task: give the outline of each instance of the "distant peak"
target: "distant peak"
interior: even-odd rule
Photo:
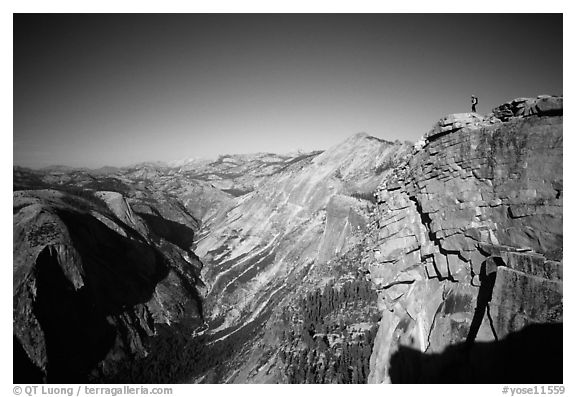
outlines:
[[[345,142],[356,142],[364,140],[373,140],[382,143],[390,144],[394,144],[394,142],[391,142],[371,135],[365,132],[359,132],[349,137]]]
[[[347,138],[344,142],[349,143],[354,143],[363,141],[367,139],[371,139],[375,137],[373,137],[367,133],[365,132],[359,132]]]
[[[365,132],[358,132],[352,136],[352,138],[357,139],[372,137],[367,133]]]

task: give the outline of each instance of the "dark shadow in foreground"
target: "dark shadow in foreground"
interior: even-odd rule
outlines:
[[[150,333],[155,332],[154,324],[150,320],[151,316],[145,309],[141,309],[139,318],[136,310],[152,298],[158,284],[167,277],[169,270],[167,259],[154,247],[141,240],[127,238],[113,231],[90,214],[63,210],[58,212],[59,218],[65,223],[73,242],[73,246],[81,258],[81,265],[70,262],[61,263],[56,249],[47,244],[37,257],[34,269],[36,296],[29,308],[40,327],[41,340],[45,346],[45,368],[41,369],[33,364],[20,341],[14,347],[14,383],[36,383],[40,380],[47,383],[87,383],[90,375],[116,344],[123,346],[121,351],[131,352],[132,340],[147,340],[146,330],[133,324],[146,323],[151,329]],[[78,289],[64,272],[66,266],[78,266],[77,271],[82,273],[81,283],[85,284]],[[132,328],[142,333],[133,338],[129,332]],[[43,348],[31,345],[30,349]]]
[[[460,383],[533,383],[558,384],[563,382],[563,324],[532,324],[517,332],[511,333],[502,340],[495,342],[463,343],[448,347],[442,353],[426,354],[412,348],[402,346],[391,356],[389,375],[392,383],[443,383],[447,384]]]

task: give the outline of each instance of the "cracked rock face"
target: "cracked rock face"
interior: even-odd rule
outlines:
[[[409,347],[427,353],[439,352],[456,343],[499,340],[531,323],[562,322],[562,204],[563,200],[562,145],[562,98],[543,96],[536,98],[521,98],[499,107],[490,115],[462,114],[445,117],[415,147],[414,152],[377,191],[378,209],[373,252],[370,261],[371,278],[378,288],[383,315],[371,359],[370,382],[389,382],[390,359],[400,347]]]

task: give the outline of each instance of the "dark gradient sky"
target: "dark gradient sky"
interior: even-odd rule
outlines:
[[[212,15],[195,14],[163,15],[14,15],[14,164],[36,167],[57,164],[76,166],[126,165],[149,160],[172,160],[193,157],[210,157],[224,153],[284,152],[327,148],[360,131],[389,140],[417,140],[444,114],[469,111],[471,93],[480,97],[478,112],[483,113],[512,98],[542,94],[562,94],[562,14],[444,14],[422,15],[398,14],[266,15],[262,14]]]

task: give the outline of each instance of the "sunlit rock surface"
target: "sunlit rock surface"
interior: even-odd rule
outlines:
[[[291,366],[287,357],[300,356],[302,351],[320,348],[314,343],[307,343],[300,340],[302,324],[287,322],[281,326],[283,316],[298,316],[298,301],[331,282],[336,290],[345,285],[346,274],[365,281],[365,275],[357,275],[358,265],[353,263],[348,270],[334,271],[335,261],[362,243],[374,205],[372,192],[398,162],[402,154],[410,151],[410,145],[383,141],[364,134],[358,134],[322,153],[303,157],[261,183],[256,190],[237,199],[234,206],[205,224],[196,244],[196,252],[206,265],[201,276],[209,288],[205,300],[205,312],[210,325],[205,334],[212,335],[213,344],[237,345],[236,338],[245,344],[252,327],[261,331],[262,342],[247,350],[239,351],[232,369],[219,376],[227,382],[314,382],[314,376],[292,374],[292,378],[286,375],[286,367]],[[287,347],[281,337],[284,331],[296,333],[293,343]],[[349,324],[363,322],[360,308],[357,314],[349,319]],[[213,372],[199,381],[215,381]],[[368,329],[376,324],[371,317],[369,323]],[[319,313],[323,322],[328,313]],[[267,371],[256,370],[264,365]],[[337,345],[328,341],[328,347]]]
[[[370,261],[371,280],[378,286],[383,313],[371,360],[370,382],[388,381],[390,359],[400,346],[410,346],[422,352],[438,352],[455,343],[499,340],[531,323],[562,322],[562,206],[563,201],[562,98],[544,96],[540,98],[515,100],[498,108],[490,115],[462,114],[445,117],[438,122],[403,165],[378,188],[377,236]]]

